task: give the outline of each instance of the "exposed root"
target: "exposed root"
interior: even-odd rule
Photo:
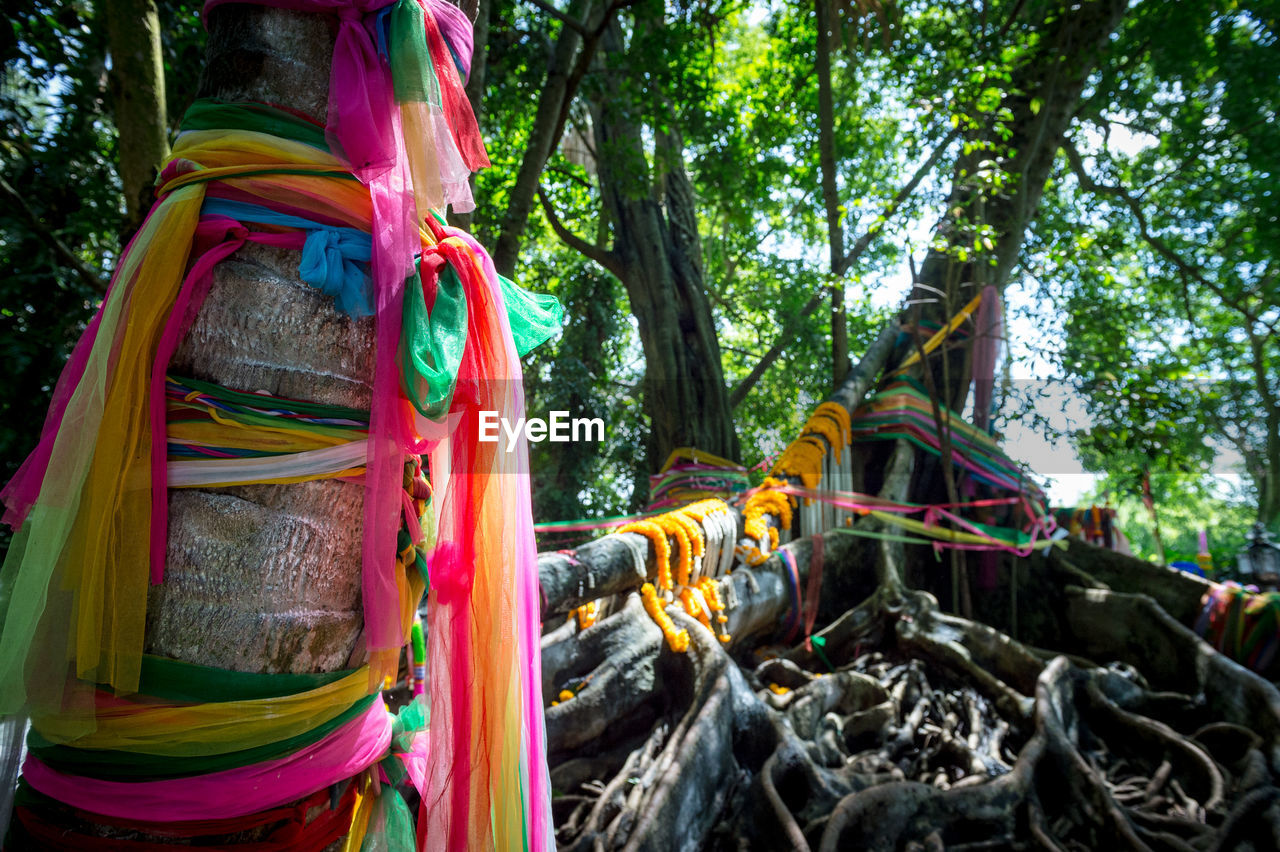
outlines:
[[[1075,658],[1030,649],[990,627],[941,613],[932,597],[922,593],[874,594],[817,635],[826,638],[825,658],[800,646],[754,664],[745,674],[716,640],[677,612],[694,641],[688,655],[672,654],[634,600],[587,631],[560,629],[547,636],[547,692],[571,681],[583,684],[576,697],[548,710],[559,842],[569,849],[869,849],[1227,850],[1247,840],[1257,848],[1278,848],[1270,838],[1280,832],[1280,799],[1274,757],[1280,714],[1275,688],[1209,649],[1147,599],[1098,588],[1068,590],[1065,620],[1075,629],[1062,639]],[[767,617],[773,577],[767,570],[736,578],[747,606],[739,618],[758,633]],[[1188,666],[1180,679],[1149,652],[1154,645]],[[1088,662],[1109,652],[1121,662],[1101,668]]]

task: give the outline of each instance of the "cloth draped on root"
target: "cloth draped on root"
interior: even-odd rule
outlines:
[[[1257,672],[1264,672],[1270,667],[1280,646],[1280,592],[1252,593],[1233,580],[1214,585],[1202,600],[1202,610],[1195,625],[1196,632],[1219,651]]]
[[[428,608],[434,718],[419,830],[448,848],[550,848],[549,794],[539,688],[537,580],[524,443],[508,454],[476,441],[479,410],[514,419],[524,415],[518,356],[559,326],[558,306],[500,279],[482,248],[467,234],[439,225],[431,212],[449,201],[465,207],[466,172],[488,164],[457,73],[470,57],[470,31],[457,9],[439,0],[268,0],[267,5],[338,14],[327,128],[267,105],[200,103],[192,110],[161,174],[160,199],[124,254],[106,297],[59,380],[40,444],[4,492],[8,520],[17,530],[0,578],[4,630],[0,640],[0,713],[67,714],[92,731],[97,684],[124,696],[139,689],[148,582],[162,582],[167,522],[165,369],[209,290],[214,265],[251,241],[333,257],[340,270],[316,275],[353,314],[367,303],[375,328],[375,367],[366,456],[362,584],[370,693],[392,669],[405,639],[406,585],[395,555],[407,454],[430,454],[439,532],[430,563],[433,586]],[[369,236],[370,281],[352,282],[362,256],[354,232]],[[305,220],[313,226],[243,212],[238,203]],[[70,678],[49,677],[70,664]]]

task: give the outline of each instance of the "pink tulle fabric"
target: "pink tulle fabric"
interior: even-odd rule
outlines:
[[[87,364],[94,347],[104,311],[116,286],[126,286],[114,276],[104,297],[77,343],[57,382],[38,444],[0,492],[0,500],[5,504],[5,511],[0,521],[16,531],[20,528],[38,497],[45,478],[58,432],[64,420],[68,403],[76,388],[82,381]],[[147,231],[146,225],[155,211],[154,206],[140,227],[128,244],[122,256],[130,255],[140,235]]]
[[[385,755],[391,743],[392,717],[379,700],[369,710],[323,739],[285,758],[215,773],[165,781],[117,782],[64,774],[28,754],[23,767],[23,776],[35,790],[79,809],[120,819],[157,822],[234,818],[289,803],[360,773]]]

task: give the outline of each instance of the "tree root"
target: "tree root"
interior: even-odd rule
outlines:
[[[559,843],[568,849],[871,849],[1227,850],[1247,841],[1265,849],[1280,832],[1280,798],[1274,762],[1280,714],[1275,688],[1208,648],[1149,599],[1095,587],[1067,589],[1064,642],[1075,658],[1030,649],[988,626],[941,613],[931,595],[907,591],[876,592],[816,635],[827,639],[824,658],[800,645],[743,671],[722,644],[680,612],[671,613],[692,638],[689,654],[673,655],[634,599],[585,632],[570,623],[544,639],[547,699],[566,682],[583,684],[575,697],[548,710]],[[778,621],[781,580],[768,565],[733,576],[741,610],[730,613],[737,649]],[[1113,659],[1120,662],[1101,669],[1087,661]]]

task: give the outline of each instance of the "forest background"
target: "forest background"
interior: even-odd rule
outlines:
[[[1280,529],[1280,205],[1274,178],[1280,158],[1280,55],[1275,1],[1133,3],[1093,57],[1084,43],[1046,50],[1039,40],[1071,4],[1022,0],[996,2],[540,0],[463,0],[476,25],[477,55],[468,86],[494,165],[476,178],[477,211],[460,218],[494,254],[499,270],[535,290],[555,293],[567,308],[563,335],[527,359],[530,409],[602,418],[608,426],[604,443],[534,445],[535,519],[591,518],[637,510],[647,502],[649,478],[672,448],[691,444],[755,467],[778,452],[912,291],[928,295],[927,260],[946,256],[967,278],[938,291],[931,307],[945,316],[986,282],[1004,289],[1009,338],[994,394],[997,432],[1039,431],[1049,443],[1071,447],[1100,480],[1084,501],[1111,502],[1140,555],[1156,552],[1142,487],[1148,481],[1170,560],[1194,555],[1198,530],[1207,529],[1217,564],[1230,560],[1254,519]],[[0,385],[0,472],[7,478],[35,442],[61,364],[104,291],[116,258],[146,211],[154,170],[198,89],[204,39],[198,4],[136,0],[54,3],[7,3],[0,110],[0,347],[9,380]],[[1017,148],[1025,126],[1057,127],[1039,167]],[[1074,64],[1090,67],[1078,97],[1054,99]],[[1012,224],[989,213],[1012,199],[1023,208]],[[1048,177],[1043,196],[1023,191],[1036,167]],[[1030,457],[1031,472],[1050,475],[1058,462]]]

